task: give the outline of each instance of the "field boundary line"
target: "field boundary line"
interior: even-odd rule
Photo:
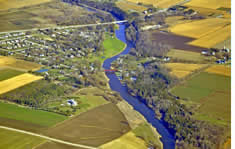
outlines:
[[[53,138],[39,134],[34,133],[26,131],[13,128],[2,126],[0,126],[0,129],[5,129],[11,131],[13,131],[29,135],[38,137],[48,140],[55,142],[64,144],[76,147],[79,147],[87,149],[98,149],[98,148],[90,146],[79,144],[69,142]]]

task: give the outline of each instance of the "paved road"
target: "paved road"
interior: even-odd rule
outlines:
[[[22,130],[12,128],[3,126],[0,126],[0,129],[4,129],[17,132],[29,135],[38,137],[48,140],[59,143],[68,145],[76,147],[78,147],[86,149],[98,149],[98,148],[90,146],[79,144],[77,144],[61,140],[53,138],[38,134]]]
[[[90,24],[78,25],[62,26],[51,27],[41,28],[36,28],[21,30],[10,31],[4,32],[0,32],[0,34],[9,33],[21,32],[34,31],[41,29],[41,30],[52,29],[60,29],[75,28],[87,27],[91,26],[106,25],[121,23],[128,22],[127,20],[123,20],[121,21],[117,21],[102,23]]]

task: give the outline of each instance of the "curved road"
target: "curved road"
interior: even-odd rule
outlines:
[[[78,147],[86,149],[98,149],[98,148],[90,146],[79,144],[69,142],[53,138],[38,134],[26,131],[13,128],[2,126],[0,126],[0,129],[4,129],[17,132],[29,135],[38,137],[48,140],[59,143],[69,145],[71,146]]]

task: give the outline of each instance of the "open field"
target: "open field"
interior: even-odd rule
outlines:
[[[185,84],[174,87],[171,92],[175,95],[180,97],[185,105],[195,110],[195,112],[194,117],[198,119],[208,121],[215,124],[222,125],[229,125],[229,124],[231,120],[230,116],[231,112],[230,108],[231,102],[231,78],[229,77],[224,76],[215,74],[211,74],[206,72],[201,72],[201,73],[193,77],[189,80],[185,82]]]
[[[101,146],[100,148],[103,149],[112,149],[110,148],[115,149],[147,149],[147,146],[146,146],[144,141],[139,138],[135,136],[135,134],[131,131],[117,139],[114,140],[108,143]]]
[[[52,1],[50,0],[36,0],[38,1],[32,0],[0,0],[0,10],[7,10],[13,8],[19,8],[28,6],[35,5],[48,2]]]
[[[23,72],[12,69],[8,69],[4,68],[1,69],[0,67],[0,81],[1,81],[14,77],[19,75],[23,73]]]
[[[126,1],[122,1],[124,0],[116,2],[116,5],[123,10],[128,12],[131,11],[129,12],[133,11],[142,12],[146,10],[147,8],[143,6],[139,5],[138,5],[135,3],[130,2]]]
[[[0,82],[0,94],[2,94],[18,88],[35,81],[42,79],[44,77],[38,76],[37,76],[27,73],[23,73],[25,74],[19,75],[17,76]]]
[[[213,58],[203,56],[202,54],[201,56],[201,53],[189,51],[175,49],[171,49],[167,54],[167,56],[172,58],[173,59],[185,61],[190,61],[198,63],[211,61],[212,59]]]
[[[231,76],[231,67],[230,66],[220,65],[214,65],[205,70],[206,72],[211,73],[218,74],[226,76]]]
[[[202,51],[206,49],[204,48],[203,48],[196,46],[188,45],[187,43],[192,41],[193,40],[195,39],[193,38],[188,37],[172,34],[173,33],[168,33],[156,31],[152,33],[152,39],[154,42],[167,44],[167,45],[171,46],[172,49],[179,49],[189,51],[200,52]]]
[[[36,137],[32,137],[32,136],[20,133],[6,130],[2,129],[0,129],[0,138],[1,142],[0,144],[0,148],[5,149],[31,149],[44,142],[46,140]]]
[[[110,141],[119,137],[124,134],[130,130],[130,128],[124,116],[119,110],[116,105],[110,103],[98,107],[81,114],[70,119],[44,132],[49,136],[54,137],[63,140],[67,141],[69,140],[70,142],[93,146],[99,146]]]
[[[42,144],[35,148],[36,149],[83,149],[85,148],[76,147],[62,144],[58,143],[50,142],[46,142]]]
[[[54,125],[58,123],[59,122],[63,121],[67,118],[65,116],[49,112],[39,110],[35,110],[28,108],[18,106],[15,104],[11,104],[0,102],[0,117],[3,118],[15,120],[19,121],[23,121],[27,123],[30,123],[38,125],[44,127],[49,127]]]
[[[188,6],[192,6],[201,7],[213,9],[217,9],[223,7],[227,8],[231,8],[231,0],[225,0],[221,1],[215,0],[192,0],[184,5]]]
[[[154,0],[127,0],[134,3],[140,3],[154,5],[152,6],[163,8],[167,8],[174,5],[179,4],[177,3],[184,1],[182,0],[158,0],[160,1]]]
[[[168,27],[176,26],[174,25],[185,23],[192,22],[192,20],[186,20],[185,21],[184,16],[168,16],[170,17],[166,17],[165,20],[166,24],[170,26]]]
[[[165,63],[166,67],[170,69],[170,74],[177,77],[178,78],[183,78],[190,74],[194,71],[202,68],[208,65],[202,64],[194,64],[178,63],[166,63],[166,65]]]
[[[37,70],[41,68],[41,65],[34,63],[22,60],[19,60],[12,57],[0,56],[0,67],[12,68],[13,69],[23,71],[28,71],[32,70],[33,71]]]

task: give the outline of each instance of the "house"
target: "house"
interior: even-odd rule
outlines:
[[[206,55],[208,54],[208,51],[205,51],[205,50],[201,52],[201,54]]]
[[[77,106],[77,102],[75,101],[73,100],[75,99],[69,99],[68,101],[67,99],[67,104],[71,106]]]
[[[170,57],[166,57],[162,60],[165,61],[170,61]]]

